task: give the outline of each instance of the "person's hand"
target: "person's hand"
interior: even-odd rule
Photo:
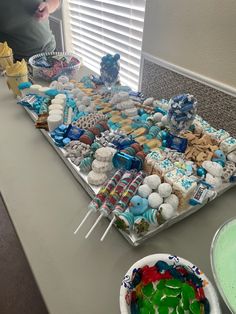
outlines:
[[[35,13],[35,17],[40,21],[45,19],[49,17],[50,12],[49,11],[49,6],[47,2],[41,2],[38,7]]]

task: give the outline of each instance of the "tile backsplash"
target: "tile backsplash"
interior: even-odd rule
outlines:
[[[236,137],[236,97],[227,94],[182,75],[154,63],[148,60],[144,59],[143,66],[143,73],[141,85],[141,89],[146,97],[152,96],[158,99],[162,99],[163,98],[168,99],[175,95],[183,93],[189,93],[194,95],[197,99],[199,104],[198,113],[214,127],[219,129],[222,128],[228,131],[232,136]]]

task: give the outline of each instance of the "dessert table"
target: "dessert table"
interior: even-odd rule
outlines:
[[[75,237],[73,232],[86,213],[90,198],[46,140],[40,131],[35,129],[32,121],[22,106],[17,105],[12,93],[8,90],[3,78],[0,78],[0,143],[1,147],[0,160],[0,190],[4,198],[12,220],[40,289],[51,314],[92,314],[119,313],[119,291],[124,274],[133,263],[146,255],[158,253],[169,253],[180,256],[199,266],[202,270],[214,284],[210,263],[210,245],[215,232],[222,223],[235,215],[235,196],[236,188],[234,187],[204,207],[198,212],[150,239],[138,247],[131,247],[114,227],[109,235],[102,244],[99,240],[109,221],[103,220],[89,239],[85,240],[85,235],[92,223],[97,217],[92,214],[88,222]],[[222,314],[230,313],[221,300]]]

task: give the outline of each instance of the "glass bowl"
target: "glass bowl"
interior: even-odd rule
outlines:
[[[217,231],[213,239],[211,247],[211,265],[214,278],[218,289],[224,301],[229,309],[232,313],[236,313],[236,274],[235,267],[236,245],[236,217],[234,217],[222,224]]]
[[[78,57],[71,53],[61,52],[53,52],[51,53],[42,53],[32,56],[29,60],[29,66],[31,74],[34,79],[41,79],[50,82],[58,79],[59,76],[67,76],[71,80],[78,80],[78,72],[81,65],[81,61]],[[53,66],[46,60],[53,60],[54,64]]]

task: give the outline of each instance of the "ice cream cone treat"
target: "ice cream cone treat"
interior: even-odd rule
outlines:
[[[7,68],[6,67],[13,64],[13,58],[12,49],[8,46],[7,42],[3,42],[5,43],[0,43],[0,70],[4,70],[3,71]]]
[[[24,59],[21,62],[19,61],[11,65],[6,67],[6,74],[8,87],[13,91],[14,95],[21,95],[21,94],[18,88],[19,84],[23,82],[27,82],[28,80],[28,73],[27,64]]]

